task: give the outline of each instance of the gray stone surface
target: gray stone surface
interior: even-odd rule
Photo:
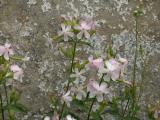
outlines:
[[[144,15],[139,18],[139,30],[141,43],[143,48],[145,52],[145,57],[148,61],[147,72],[145,78],[145,90],[144,99],[147,103],[149,101],[152,102],[156,99],[160,97],[160,66],[160,0],[0,0],[0,43],[4,43],[6,41],[12,42],[17,49],[17,53],[21,55],[27,55],[31,58],[29,62],[22,65],[25,70],[25,76],[22,84],[17,83],[17,88],[22,94],[22,102],[32,111],[25,115],[20,117],[16,119],[19,120],[41,120],[40,116],[44,114],[49,108],[49,95],[54,94],[52,91],[63,81],[65,80],[63,76],[64,68],[64,63],[65,59],[58,55],[57,44],[51,42],[51,38],[56,34],[59,28],[60,18],[60,14],[77,15],[75,16],[81,15],[82,16],[88,14],[93,16],[101,23],[101,27],[99,30],[101,37],[100,41],[95,41],[95,49],[94,49],[97,53],[101,53],[106,46],[112,41],[115,49],[119,49],[119,53],[129,59],[130,67],[132,67],[133,58],[135,42],[134,27],[135,24],[133,14],[135,7],[141,5],[143,9]],[[141,64],[139,61],[139,67]],[[92,51],[87,49],[85,50]],[[152,97],[145,97],[150,96]]]

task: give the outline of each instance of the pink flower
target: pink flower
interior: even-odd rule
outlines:
[[[96,96],[98,102],[102,102],[103,100],[103,94],[108,94],[109,92],[108,88],[107,90],[107,85],[104,83],[103,82],[100,86],[99,83],[95,82],[97,81],[91,80],[90,80],[87,86],[87,91],[91,93],[89,94],[91,98],[95,97]]]
[[[55,110],[53,117],[52,115],[52,119],[50,120],[59,120],[59,116],[57,112]]]
[[[2,56],[3,55],[6,60],[9,60],[9,57],[14,54],[14,53],[11,47],[11,44],[7,43],[6,42],[4,46],[0,46],[0,56]]]
[[[122,58],[119,59],[120,62],[119,62],[112,58],[113,59],[111,59],[107,61],[106,61],[105,65],[106,64],[108,72],[110,75],[112,80],[114,81],[120,78],[120,74],[122,77],[125,68],[127,64],[128,63],[126,59]]]
[[[91,56],[88,58],[89,62],[86,66],[88,68],[93,69],[97,69],[98,70],[103,67],[103,59],[101,58],[93,59],[93,56]]]
[[[75,29],[81,31],[77,34],[77,38],[80,39],[84,36],[84,37],[88,39],[89,37],[90,39],[90,34],[88,32],[90,29],[91,31],[92,25],[85,21],[81,21],[80,24],[80,25],[75,26]]]
[[[17,80],[21,80],[19,81],[22,82],[23,72],[23,71],[19,66],[15,65],[12,65],[11,64],[10,69],[14,74],[13,78]]]
[[[62,31],[59,31],[58,34],[60,36],[64,35],[64,41],[68,41],[69,38],[67,37],[73,37],[74,35],[71,31],[71,26],[65,26],[65,24],[61,24]]]

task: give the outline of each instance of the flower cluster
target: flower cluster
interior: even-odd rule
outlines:
[[[5,43],[5,45],[4,46],[0,46],[0,56],[3,57],[4,57],[4,59],[8,61],[10,58],[11,57],[14,55],[14,52],[10,43]],[[20,80],[22,83],[23,71],[18,65],[14,64],[10,66],[10,71],[13,72],[13,78],[16,80]]]
[[[70,116],[64,116],[63,113],[68,111],[65,111],[65,107],[67,107],[67,109],[71,109],[75,102],[82,102],[84,106],[83,107],[87,109],[89,105],[90,101],[94,101],[88,114],[89,118],[90,116],[90,112],[94,112],[99,111],[100,105],[106,101],[111,100],[110,96],[112,96],[112,91],[110,83],[107,83],[104,79],[105,76],[109,76],[109,81],[113,81],[114,82],[122,78],[123,78],[123,74],[128,63],[126,59],[120,57],[117,59],[114,57],[107,58],[105,59],[101,57],[96,57],[92,55],[89,55],[88,60],[83,60],[79,58],[76,57],[77,51],[77,46],[84,45],[91,45],[88,41],[93,34],[97,35],[96,34],[96,22],[92,20],[94,19],[89,18],[85,19],[79,19],[72,18],[74,19],[64,20],[64,23],[61,24],[61,31],[58,32],[58,36],[54,38],[57,41],[64,43],[65,48],[60,49],[63,54],[70,59],[71,59],[71,63],[69,75],[69,79],[67,82],[66,86],[64,86],[64,90],[62,95],[60,104],[62,105],[62,109],[59,109],[59,107],[54,107],[57,109],[53,110],[59,113],[59,114],[54,115],[55,120],[60,120],[63,118],[66,120],[76,120]],[[81,61],[81,63],[76,61]],[[47,118],[44,119],[48,120]],[[58,105],[53,105],[56,106]]]
[[[15,90],[14,85],[15,84],[10,84],[12,79],[17,80],[21,82],[22,82],[23,73],[23,69],[19,67],[19,66],[15,64],[15,60],[20,60],[24,61],[28,60],[28,57],[24,58],[19,57],[15,56],[15,53],[11,44],[9,43],[5,43],[4,45],[0,45],[0,89],[3,89],[4,92],[0,92],[0,100],[1,98],[0,110],[2,117],[3,120],[7,119],[11,120],[16,119],[15,116],[16,109],[18,109],[19,112],[26,112],[27,110],[25,106],[20,103],[19,98],[19,93]],[[8,85],[10,85],[10,89],[8,89]],[[5,96],[3,100],[2,97],[2,96]],[[5,95],[2,94],[6,93],[5,94]],[[7,115],[7,116],[5,115],[6,113]],[[7,104],[6,102],[7,100]],[[1,120],[1,116],[0,118]]]

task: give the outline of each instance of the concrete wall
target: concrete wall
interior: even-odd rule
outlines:
[[[145,54],[145,58],[148,62],[145,82],[144,99],[144,103],[152,102],[160,96],[160,26],[160,0],[0,0],[0,43],[4,43],[6,41],[12,42],[17,49],[18,54],[23,55],[27,55],[30,57],[30,61],[24,64],[23,67],[25,70],[25,75],[22,83],[17,82],[16,85],[17,89],[22,93],[22,101],[31,111],[27,115],[23,116],[24,120],[39,120],[41,115],[49,110],[49,105],[48,96],[55,94],[52,92],[58,85],[60,86],[61,81],[65,81],[63,74],[64,70],[65,60],[59,54],[57,48],[57,44],[51,41],[51,37],[57,34],[58,29],[59,31],[60,15],[63,14],[73,16],[84,15],[88,14],[95,17],[101,25],[99,32],[101,36],[94,44],[94,50],[85,49],[88,51],[95,51],[100,54],[105,54],[103,51],[108,44],[112,42],[115,49],[119,49],[119,54],[129,59],[129,69],[131,70],[134,54],[135,38],[135,21],[133,16],[133,12],[136,6],[142,6],[144,15],[139,18],[139,25],[138,27],[140,35],[140,40]],[[139,59],[138,67],[140,68],[141,63]],[[17,118],[17,120],[22,120],[22,118]],[[128,72],[129,75],[131,71]]]

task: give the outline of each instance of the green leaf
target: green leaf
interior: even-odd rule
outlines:
[[[13,111],[16,112],[21,112],[26,113],[27,112],[27,108],[23,105],[19,103],[15,103],[17,104],[12,104],[8,106],[8,109]]]
[[[75,105],[75,107],[79,109],[81,111],[85,112],[86,111],[87,113],[88,108],[86,104],[82,101],[75,99],[73,101],[73,105]]]
[[[54,35],[53,40],[57,42],[58,41],[59,41],[62,36],[57,36],[59,35],[55,36]]]
[[[77,41],[77,43],[84,45],[86,45],[92,48],[94,47],[90,44],[92,43],[88,43],[90,42],[79,40],[81,41]]]
[[[15,103],[19,100],[19,97],[17,93],[15,93],[17,92],[13,90],[12,92],[11,90],[10,97],[10,104]]]
[[[12,56],[10,57],[12,60],[21,61],[25,58],[24,57],[16,56]]]
[[[65,57],[72,58],[73,56],[73,47],[63,48],[65,47],[60,47],[60,51],[62,52]]]
[[[5,63],[6,61],[4,57],[2,56],[0,56],[0,65]]]
[[[104,111],[106,107],[106,103],[104,102],[102,102],[98,105],[100,105],[99,108],[100,109],[97,111],[102,112]]]
[[[92,112],[91,115],[91,120],[103,120],[103,118],[101,116],[99,112]]]

